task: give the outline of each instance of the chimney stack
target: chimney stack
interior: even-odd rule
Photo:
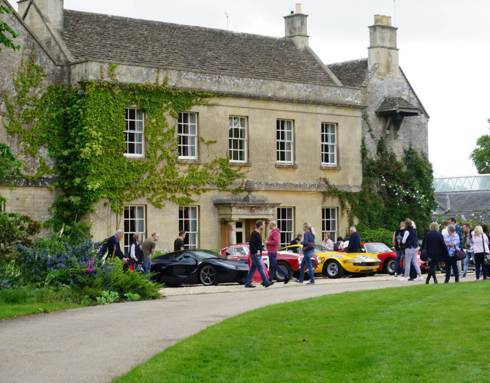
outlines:
[[[24,21],[34,30],[37,31],[39,25],[42,21],[42,17],[37,14],[38,9],[42,15],[50,24],[50,26],[59,32],[61,32],[63,28],[63,18],[64,0],[34,0],[32,5],[29,0],[18,0],[18,13],[23,17],[25,17]]]
[[[374,25],[370,26],[370,46],[368,52],[368,63],[370,71],[375,66],[377,66],[377,74],[382,77],[389,75],[396,74],[399,68],[399,54],[397,46],[397,28],[392,26],[391,17],[382,15],[374,15]]]
[[[299,49],[303,49],[308,46],[309,37],[307,33],[307,19],[308,15],[302,13],[301,3],[296,3],[295,12],[291,11],[291,14],[284,17],[285,21],[285,37],[291,39]]]

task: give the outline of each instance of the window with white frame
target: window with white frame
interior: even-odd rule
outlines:
[[[126,206],[124,209],[124,253],[128,255],[132,237],[134,234],[138,234],[140,236],[140,240],[143,240],[146,234],[146,208],[143,204],[138,206]]]
[[[287,246],[291,242],[294,237],[294,207],[281,207],[277,209],[277,225],[281,232],[281,246]]]
[[[277,163],[284,164],[294,164],[294,121],[290,120],[278,119],[276,125],[276,159]]]
[[[328,233],[330,238],[335,242],[337,238],[337,208],[322,208],[322,239],[325,235],[325,233]]]
[[[184,242],[185,244],[185,248],[194,249],[199,248],[199,211],[198,207],[195,206],[191,207],[179,207],[179,231],[185,231],[187,234]]]
[[[247,140],[248,118],[239,116],[230,116],[229,119],[229,150],[228,150],[230,162],[234,162],[241,163],[247,162]]]
[[[144,113],[142,110],[135,108],[126,108],[125,125],[125,132],[124,130],[126,147],[125,151],[125,155],[129,157],[144,157]]]
[[[178,129],[177,133],[178,137],[178,154],[180,159],[189,159],[193,160],[198,158],[198,114],[194,112],[183,112],[179,113],[178,124]]]
[[[337,123],[325,123],[325,122],[321,124],[321,161],[322,165],[327,166],[337,166]]]

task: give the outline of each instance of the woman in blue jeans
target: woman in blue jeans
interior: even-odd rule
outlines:
[[[308,222],[303,225],[304,230],[303,241],[302,243],[303,247],[303,258],[300,269],[300,274],[298,282],[303,284],[304,278],[304,271],[305,267],[308,267],[308,271],[310,278],[310,283],[312,286],[315,282],[313,263],[312,257],[314,256],[315,237],[314,230]]]

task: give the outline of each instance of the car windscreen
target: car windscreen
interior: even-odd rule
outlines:
[[[370,244],[365,244],[365,250],[370,253],[379,253],[390,252],[392,251],[388,246],[383,243],[368,243]]]

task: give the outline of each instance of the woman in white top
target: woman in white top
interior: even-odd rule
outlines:
[[[322,246],[328,251],[333,251],[334,249],[334,242],[330,238],[329,233],[324,233],[324,238],[322,242]]]
[[[488,278],[487,268],[485,264],[484,265],[485,254],[490,252],[489,249],[489,240],[487,236],[483,231],[482,226],[476,226],[472,234],[473,247],[475,262],[476,279],[479,280],[482,273],[483,275],[483,280]]]

